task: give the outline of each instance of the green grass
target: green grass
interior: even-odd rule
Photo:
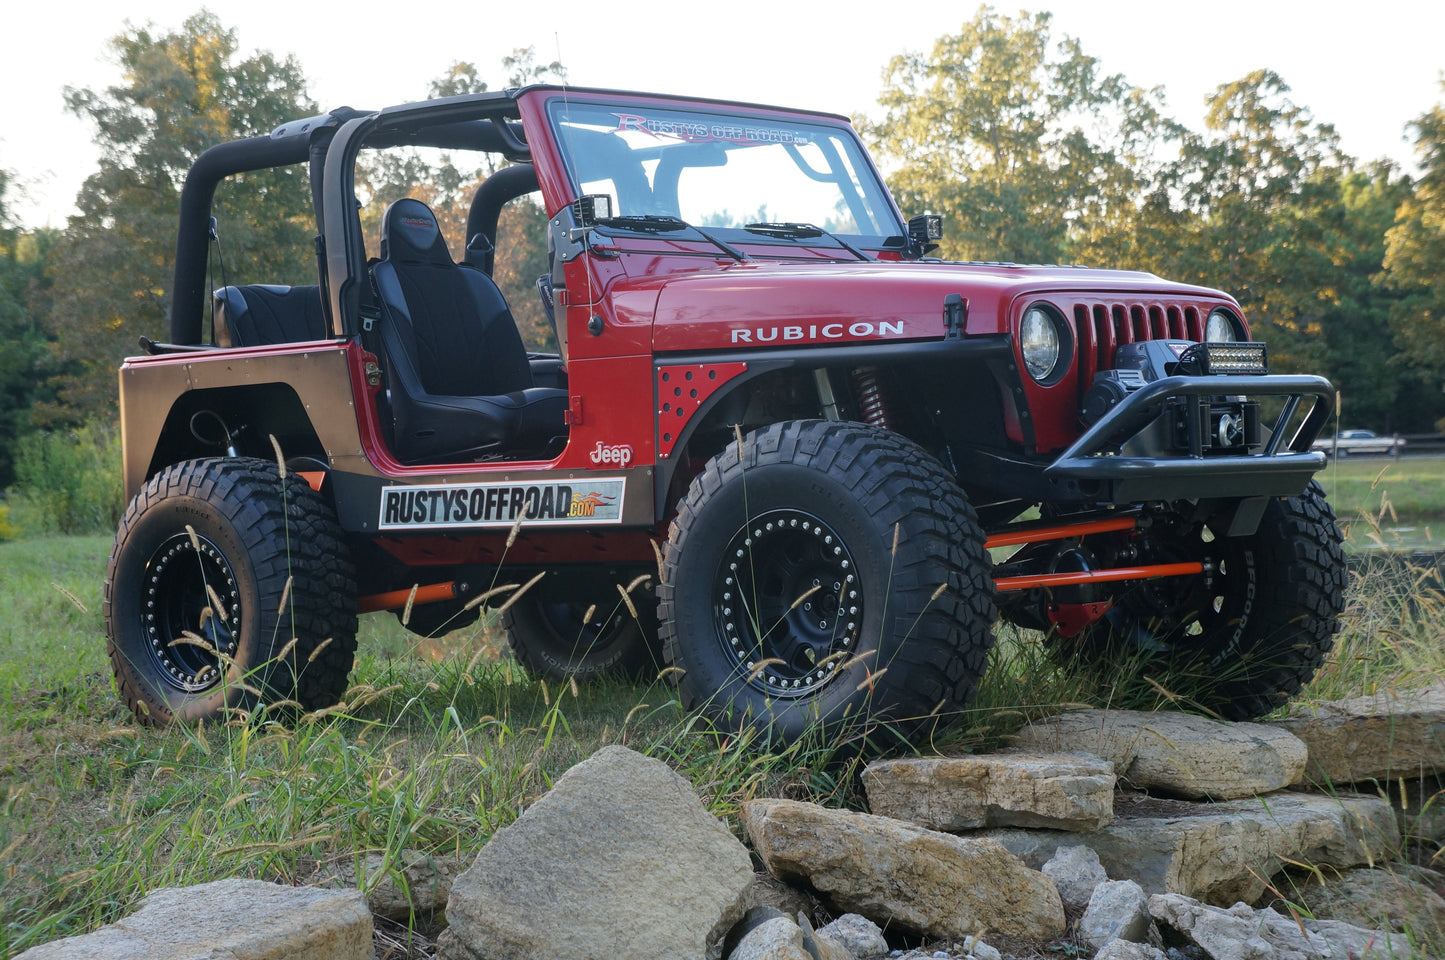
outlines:
[[[376,852],[472,852],[550,787],[561,773],[605,744],[625,744],[665,760],[686,774],[715,812],[726,817],[742,800],[765,791],[847,802],[848,772],[827,768],[827,752],[796,747],[782,755],[755,751],[737,738],[709,734],[682,710],[670,685],[609,683],[576,687],[531,681],[499,650],[495,627],[487,623],[437,641],[418,641],[387,614],[363,617],[358,659],[344,710],[287,726],[259,723],[154,731],[139,728],[116,697],[104,648],[99,592],[110,544],[105,537],[74,537],[0,543],[0,957],[120,918],[151,888],[237,876],[306,883],[326,868]]]
[[[110,541],[98,536],[0,543],[0,957],[121,918],[149,889],[236,876],[303,883],[374,851],[394,856],[405,850],[470,854],[548,788],[563,771],[605,744],[624,744],[664,760],[692,782],[712,811],[731,820],[740,803],[752,796],[784,796],[860,808],[856,761],[841,764],[827,746],[802,744],[781,753],[757,751],[741,738],[712,733],[682,709],[669,685],[609,683],[577,688],[528,680],[501,650],[495,626],[488,623],[431,643],[409,636],[389,614],[363,617],[358,660],[343,710],[287,726],[262,722],[158,731],[139,728],[115,696],[101,628],[100,591]],[[1057,669],[1032,634],[1002,626],[974,707],[939,745],[952,749],[991,747],[1028,718],[1057,711],[1065,703],[1148,708],[1169,706],[1172,694],[1143,677],[1125,675],[1106,682]],[[1309,693],[1319,697],[1349,696],[1397,682],[1422,684],[1445,677],[1445,655],[1438,627],[1445,603],[1427,596],[1407,599],[1366,583],[1366,600],[1357,590],[1339,648]]]
[[[1445,456],[1394,458],[1358,458],[1333,461],[1317,476],[1338,516],[1344,521],[1368,516],[1385,525],[1398,521],[1439,521],[1445,535]]]
[[[96,678],[109,671],[102,644],[78,642],[82,636],[99,636],[101,587],[112,538],[91,536],[0,543],[0,643],[4,644],[0,662],[0,698],[12,689],[56,688],[79,683],[83,677]]]

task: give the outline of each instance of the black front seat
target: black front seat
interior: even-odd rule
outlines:
[[[432,212],[423,202],[408,198],[392,202],[383,216],[379,261],[372,270],[382,310],[381,328],[397,458],[406,463],[444,462],[471,459],[488,452],[505,452],[514,456],[543,456],[551,441],[566,435],[567,390],[535,387],[525,349],[506,301],[490,277],[475,268],[454,263]]]

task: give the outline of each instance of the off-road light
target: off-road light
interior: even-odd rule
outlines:
[[[1205,341],[1210,342],[1233,342],[1241,339],[1240,333],[1232,316],[1225,310],[1219,309],[1210,313],[1207,322],[1205,332]]]
[[[1180,357],[1180,366],[1195,372],[1199,375],[1264,375],[1268,373],[1268,365],[1266,344],[1259,342],[1239,342],[1235,343],[1212,343],[1196,344],[1188,348]]]
[[[941,215],[924,214],[911,217],[907,225],[909,241],[920,246],[942,239],[943,234],[942,219]]]
[[[1035,305],[1029,308],[1024,314],[1021,325],[1020,342],[1023,359],[1027,370],[1036,381],[1043,382],[1050,380],[1060,368],[1062,339],[1058,322],[1051,312],[1042,306]]]
[[[611,196],[606,194],[583,195],[572,203],[575,219],[580,227],[589,228],[594,226],[600,221],[611,219],[613,215]]]

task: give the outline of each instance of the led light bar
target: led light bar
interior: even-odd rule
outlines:
[[[1180,357],[1180,366],[1198,375],[1264,375],[1268,373],[1268,365],[1266,344],[1261,342],[1208,342],[1192,345]]]

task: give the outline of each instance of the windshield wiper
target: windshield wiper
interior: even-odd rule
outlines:
[[[662,215],[631,215],[615,217],[599,221],[603,226],[643,233],[663,233],[684,230],[690,230],[699,235],[733,259],[740,262],[750,260],[748,255],[704,230],[677,217]]]
[[[602,225],[636,232],[653,233],[671,232],[688,228],[688,223],[676,217],[659,215],[630,215],[628,216],[617,216],[599,221]]]
[[[812,224],[791,222],[758,222],[744,225],[743,229],[766,236],[789,239],[808,239],[825,237],[833,241],[860,260],[871,262],[872,258],[868,257],[852,245],[840,237]]]

